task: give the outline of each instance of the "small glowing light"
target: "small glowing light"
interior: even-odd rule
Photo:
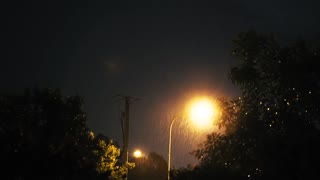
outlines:
[[[142,156],[142,152],[139,150],[135,150],[133,154],[133,156],[137,158],[141,158]]]
[[[260,102],[260,106],[262,103],[263,102]]]
[[[267,108],[268,112],[270,109],[271,108]]]
[[[311,94],[311,91],[309,91],[309,94]]]
[[[275,112],[276,115],[278,115],[278,112]]]

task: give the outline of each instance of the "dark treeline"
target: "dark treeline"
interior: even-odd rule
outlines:
[[[163,180],[167,179],[167,162],[163,157],[158,154],[154,152],[150,152],[146,157],[137,158],[133,158],[131,161],[135,163],[135,167],[131,170],[129,172],[128,179],[131,180]]]
[[[58,89],[36,89],[32,90],[26,90],[22,94],[0,95],[0,138],[1,147],[0,151],[1,165],[1,177],[5,179],[102,179],[123,179],[127,177],[126,173],[130,169],[129,173],[130,179],[134,180],[153,179],[166,179],[167,175],[167,163],[163,157],[152,151],[147,157],[135,158],[130,157],[130,163],[121,163],[120,150],[117,144],[107,137],[101,134],[96,135],[88,128],[86,115],[82,109],[83,101],[80,96],[63,97]],[[136,168],[132,169],[135,165],[136,163]]]
[[[230,78],[234,84],[238,85],[242,91],[242,95],[234,100],[220,99],[222,109],[223,109],[220,126],[226,128],[225,133],[221,134],[212,133],[207,136],[207,140],[200,145],[193,153],[200,161],[199,165],[193,168],[182,168],[173,172],[173,179],[177,180],[210,179],[301,179],[319,179],[320,145],[320,51],[307,45],[301,41],[287,47],[282,47],[272,35],[265,35],[250,31],[239,35],[234,41],[234,47],[232,54],[241,61],[237,66],[231,69]]]
[[[125,176],[126,168],[130,168],[132,164],[121,165],[118,160],[120,155],[120,149],[112,140],[101,134],[95,136],[93,132],[88,128],[86,115],[82,109],[83,100],[79,96],[63,97],[59,90],[45,89],[35,89],[31,91],[27,90],[23,94],[5,95],[0,95],[0,140],[1,178],[10,179],[113,179],[117,179]]]

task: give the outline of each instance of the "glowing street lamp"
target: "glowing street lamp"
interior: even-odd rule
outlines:
[[[142,152],[140,150],[136,150],[133,152],[133,156],[136,158],[141,158],[142,156]]]
[[[201,128],[206,127],[214,122],[211,121],[216,117],[217,113],[217,109],[213,103],[211,99],[204,97],[200,97],[202,98],[198,98],[191,102],[188,109],[190,118],[192,121],[196,126]],[[171,150],[172,133],[172,129],[173,125],[176,120],[177,119],[181,117],[181,115],[176,115],[171,121],[169,129],[169,135],[168,156],[168,180],[170,180]]]
[[[190,118],[195,126],[202,128],[207,127],[213,123],[212,120],[216,117],[217,113],[217,108],[210,99],[206,98],[198,98],[200,99],[196,99],[193,103],[192,101],[191,106],[189,110],[190,112]]]

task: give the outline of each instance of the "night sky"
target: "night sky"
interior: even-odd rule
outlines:
[[[319,12],[320,1],[294,0],[289,1],[273,0],[233,0],[201,2],[164,0],[134,1],[78,1],[73,2],[41,1],[17,1],[3,5],[3,14],[2,41],[4,53],[2,53],[0,70],[1,92],[23,92],[24,88],[43,87],[59,88],[65,96],[78,94],[84,98],[84,109],[88,114],[88,125],[94,132],[103,134],[121,143],[120,111],[122,107],[121,100],[114,95],[119,94],[142,98],[131,105],[129,151],[139,148],[147,152],[154,151],[167,158],[168,130],[170,118],[175,114],[181,112],[184,103],[194,95],[207,95],[215,97],[235,97],[239,92],[228,79],[228,72],[231,66],[236,64],[236,60],[231,57],[232,40],[240,32],[253,29],[259,32],[273,32],[283,44],[302,38],[315,44],[320,38]],[[173,166],[181,166],[196,162],[189,154],[205,136],[191,133],[179,123],[175,126],[173,134],[172,161]]]

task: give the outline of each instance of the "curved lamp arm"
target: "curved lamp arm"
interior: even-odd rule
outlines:
[[[180,115],[176,115],[171,121],[169,129],[169,138],[168,153],[168,180],[170,180],[170,169],[171,167],[170,168],[171,162],[171,145],[172,129],[173,125],[177,118],[178,120],[178,118],[182,116]]]

